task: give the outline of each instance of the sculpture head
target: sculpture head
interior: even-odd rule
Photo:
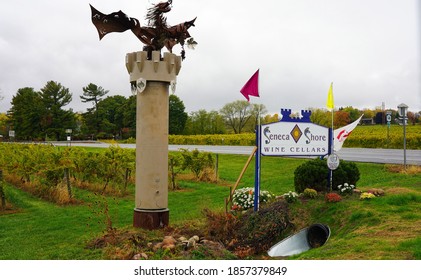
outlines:
[[[147,13],[146,18],[149,22],[149,26],[154,27],[158,27],[157,25],[167,26],[166,25],[166,18],[161,14],[167,13],[171,11],[172,5],[172,0],[168,0],[170,1],[159,3],[150,8],[149,8]]]
[[[166,2],[163,2],[156,4],[154,8],[160,12],[162,13],[166,13],[170,11],[172,7],[172,0],[170,0]]]

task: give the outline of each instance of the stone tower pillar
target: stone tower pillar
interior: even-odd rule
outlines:
[[[136,140],[136,186],[135,193],[134,226],[149,229],[155,229],[168,225],[169,221],[168,196],[168,134],[169,112],[169,84],[175,80],[181,68],[181,57],[166,52],[162,58],[159,51],[153,51],[151,59],[147,59],[147,52],[141,51],[126,54],[126,66],[129,73],[131,83],[137,83]],[[145,81],[147,86],[143,88]]]

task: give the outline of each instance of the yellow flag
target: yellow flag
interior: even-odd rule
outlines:
[[[333,82],[332,82],[329,89],[328,94],[327,102],[326,105],[328,110],[330,111],[334,109],[334,105],[333,92]]]

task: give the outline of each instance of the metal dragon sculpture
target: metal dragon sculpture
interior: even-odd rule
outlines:
[[[159,51],[164,47],[168,49],[168,51],[172,53],[172,49],[175,45],[180,44],[182,49],[181,54],[183,60],[185,56],[184,44],[193,47],[197,44],[187,30],[192,26],[194,26],[195,19],[181,23],[177,25],[171,26],[167,24],[167,20],[164,14],[172,10],[172,0],[168,1],[159,3],[148,9],[146,17],[148,22],[146,26],[141,26],[138,19],[129,17],[124,13],[121,10],[107,15],[100,12],[90,5],[92,14],[92,21],[98,32],[100,40],[108,33],[117,32],[123,32],[130,29],[141,42],[145,45],[143,50],[148,52],[150,58],[151,51]]]

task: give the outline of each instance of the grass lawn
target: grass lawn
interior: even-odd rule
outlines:
[[[383,188],[387,195],[363,202],[356,196],[348,197],[337,203],[326,203],[322,196],[314,200],[300,201],[290,205],[292,218],[297,230],[312,223],[321,222],[331,226],[332,234],[326,245],[293,257],[293,259],[421,259],[421,173],[405,174],[388,172],[383,164],[356,163],[362,173],[358,186],[362,191],[371,188]],[[10,185],[5,185],[5,191],[8,202],[17,210],[12,213],[0,213],[0,259],[12,260],[21,259],[104,259],[104,250],[87,248],[87,243],[102,234],[106,224],[104,200],[108,206],[113,226],[119,229],[131,229],[134,203],[133,184],[129,195],[125,197],[100,197],[89,191],[74,188],[74,193],[79,203],[74,205],[60,206],[36,198]],[[204,220],[202,209],[207,208],[217,211],[225,211],[224,199],[229,195],[229,186],[235,183],[248,157],[237,155],[219,155],[219,176],[220,180],[218,184],[187,181],[180,182],[181,190],[169,191],[170,226],[181,226],[187,222]],[[268,157],[262,157],[262,177],[261,188],[279,195],[294,189],[293,184],[294,169],[305,160]],[[254,183],[254,160],[250,165],[241,182],[240,187],[252,187]]]

